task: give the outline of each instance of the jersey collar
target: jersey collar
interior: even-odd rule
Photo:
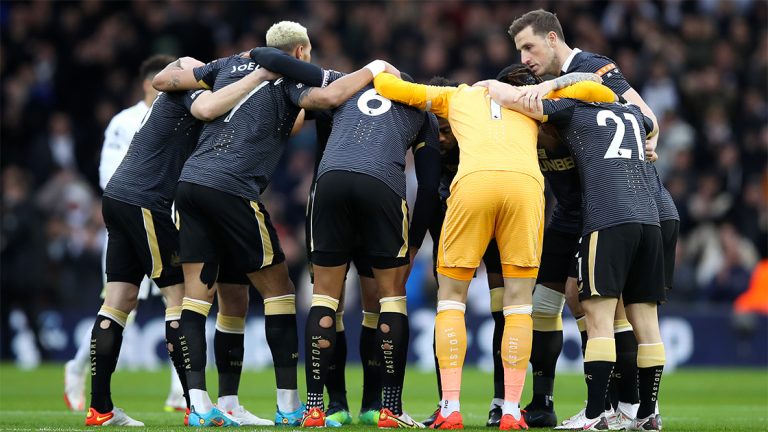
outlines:
[[[561,71],[565,74],[567,72],[575,56],[582,51],[578,48],[574,48],[569,56],[563,64]]]

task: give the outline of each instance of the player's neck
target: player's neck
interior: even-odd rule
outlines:
[[[563,66],[569,57],[572,55],[573,51],[568,45],[564,43],[557,44],[555,55],[557,60],[557,67],[558,67],[556,75],[560,76],[563,72],[562,70]]]

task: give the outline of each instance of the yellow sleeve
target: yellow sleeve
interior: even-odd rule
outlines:
[[[430,86],[407,82],[400,79],[389,73],[381,73],[374,80],[374,85],[377,92],[385,98],[424,110],[432,112],[441,117],[447,118],[449,110],[450,97],[456,92],[457,88],[453,87],[442,87]]]
[[[562,98],[569,98],[581,100],[587,102],[603,102],[608,103],[617,101],[617,97],[611,89],[601,84],[591,81],[583,81],[561,89],[550,92],[546,97],[547,99]]]

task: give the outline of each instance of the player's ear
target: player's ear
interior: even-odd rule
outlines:
[[[550,31],[547,35],[547,40],[548,46],[553,49],[555,45],[557,40],[557,35],[554,31]]]

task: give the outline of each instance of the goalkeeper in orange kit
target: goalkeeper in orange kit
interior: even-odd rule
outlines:
[[[437,268],[439,284],[435,339],[443,391],[440,412],[432,427],[436,429],[453,429],[463,427],[459,401],[462,368],[466,351],[465,302],[470,281],[490,240],[496,238],[499,250],[504,280],[503,312],[505,324],[501,347],[504,370],[505,392],[500,429],[528,429],[518,408],[531,348],[532,322],[531,318],[532,302],[531,293],[538,273],[544,220],[544,181],[539,169],[537,152],[538,122],[526,116],[504,108],[492,101],[485,88],[462,85],[455,87],[437,87],[408,83],[388,74],[379,74],[374,81],[376,89],[383,97],[430,111],[448,120],[459,143],[460,159],[458,171],[452,184],[448,207],[440,237]],[[594,74],[572,74],[543,84],[526,66],[516,65],[504,70],[501,80],[519,86],[535,84],[555,90],[580,81],[599,80]],[[612,101],[616,97],[611,91],[595,83],[584,82],[553,96]]]

